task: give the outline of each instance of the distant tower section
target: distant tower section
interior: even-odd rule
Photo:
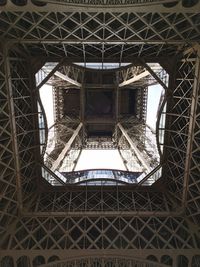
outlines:
[[[83,149],[117,149],[122,159],[127,171],[143,173],[143,176],[148,174],[152,170],[159,164],[159,157],[156,146],[155,135],[146,125],[147,100],[148,90],[148,86],[155,83],[150,74],[144,67],[131,64],[120,68],[105,69],[89,68],[75,65],[64,65],[59,68],[50,79],[50,82],[53,87],[55,124],[49,131],[50,138],[47,148],[45,159],[45,165],[54,172],[69,172],[74,171]]]

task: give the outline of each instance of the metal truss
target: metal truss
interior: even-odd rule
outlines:
[[[78,43],[82,42],[92,44],[101,43],[103,39],[105,43],[140,43],[146,43],[146,41],[150,43],[164,43],[168,41],[173,44],[185,43],[185,39],[192,41],[198,41],[199,31],[196,24],[198,16],[193,13],[183,13],[179,14],[173,13],[165,14],[129,13],[123,12],[119,14],[111,13],[65,13],[55,13],[47,12],[43,13],[37,12],[33,14],[28,12],[11,12],[1,12],[1,20],[3,24],[0,34],[4,38],[14,40],[14,42],[34,44],[41,43],[55,44],[60,42],[69,43]],[[49,26],[51,26],[51,30],[49,32]],[[37,16],[37,25],[35,22]],[[104,25],[104,31],[101,31]],[[133,30],[137,27],[137,31]]]
[[[65,88],[68,84],[68,88],[71,85],[79,88],[82,86],[83,78],[84,69],[81,68],[73,65],[63,65],[62,68],[55,72],[55,75],[56,76],[62,80],[66,81],[65,82]],[[55,79],[55,77],[54,78],[53,84],[60,87],[59,84],[59,80]],[[63,82],[61,81],[60,81],[61,83]]]
[[[64,56],[74,61],[83,62],[92,60],[102,62],[110,61],[117,62],[130,62],[131,58],[148,56],[149,58],[168,55],[173,55],[177,53],[177,49],[181,49],[181,46],[185,46],[185,39],[190,43],[197,41],[200,33],[198,27],[198,15],[194,13],[151,13],[146,13],[129,13],[123,12],[119,13],[79,13],[75,12],[69,13],[35,12],[34,14],[29,12],[1,12],[0,17],[2,27],[0,33],[3,38],[9,39],[15,43],[19,43],[19,46],[28,53],[33,56],[39,55],[51,58],[55,57],[59,58]]]
[[[89,253],[101,253],[100,263],[103,259],[102,253],[109,251],[115,254],[129,253],[138,257],[157,256],[160,260],[167,255],[175,260],[167,262],[169,266],[199,266],[200,233],[199,226],[200,215],[199,191],[199,149],[200,119],[199,78],[199,45],[194,46],[200,35],[199,24],[198,3],[195,9],[181,7],[178,13],[176,8],[169,9],[162,6],[157,9],[150,7],[142,9],[121,10],[117,12],[84,11],[80,12],[53,10],[52,6],[31,11],[24,7],[6,7],[0,14],[0,34],[1,38],[0,63],[0,128],[1,132],[0,155],[0,198],[1,202],[0,227],[1,267],[7,267],[12,261],[11,256],[16,259],[15,266],[21,267],[22,257],[26,255],[32,260],[31,267],[46,263],[38,259],[39,255],[47,259],[57,254],[63,262],[67,254],[79,255]],[[167,58],[173,57],[175,63],[169,67],[169,84],[165,95],[166,110],[162,110],[166,115],[162,163],[162,177],[151,187],[140,186],[90,187],[79,186],[67,187],[53,187],[42,178],[40,155],[40,146],[37,103],[38,99],[34,75],[38,70],[32,68],[33,57],[42,65],[46,62],[60,62],[62,57],[69,62],[121,62],[134,63],[139,56],[143,63],[158,61],[162,65]],[[6,48],[9,41],[11,47]],[[179,261],[174,259],[179,256]],[[167,264],[163,259],[162,264]]]
[[[152,85],[153,85],[159,82],[164,88],[165,89],[167,88],[166,83],[166,77],[167,75],[165,70],[157,63],[151,63],[147,64],[142,61],[138,60],[137,64],[137,60],[133,65],[121,68],[117,73],[119,81],[119,87],[121,88],[130,85],[134,88],[142,87],[146,87]]]
[[[121,69],[117,72],[119,83],[119,87],[121,87],[129,85],[140,80],[145,77],[149,75],[149,72],[145,70],[142,66],[129,66],[131,67]]]
[[[36,201],[31,204],[29,211],[29,216],[34,213],[38,214],[42,214],[62,215],[69,212],[74,215],[78,215],[81,213],[94,215],[100,212],[105,215],[106,211],[110,216],[114,216],[116,212],[122,214],[130,214],[134,213],[143,215],[155,214],[157,213],[161,216],[172,213],[170,211],[175,209],[175,204],[162,192],[144,190],[133,191],[134,187],[130,188],[122,186],[106,187],[108,186],[89,187],[91,186],[79,187],[72,186],[64,191],[60,191],[61,189],[57,192],[46,192],[42,193],[38,196]]]
[[[117,147],[116,138],[113,136],[112,138],[104,137],[93,138],[93,137],[88,138],[85,140],[84,149],[103,149],[101,150],[108,149],[116,149]]]
[[[193,109],[191,109],[195,99],[193,95],[196,91],[195,72],[196,65],[198,61],[198,57],[196,57],[196,51],[192,49],[185,53],[185,54],[177,63],[177,71],[175,74],[175,78],[176,80],[173,91],[169,89],[170,94],[167,105],[166,110],[165,142],[165,146],[164,157],[167,157],[166,166],[163,170],[164,174],[164,179],[167,184],[169,189],[174,195],[178,201],[182,202],[185,189],[184,179],[189,171],[188,164],[188,159],[190,162],[190,158],[188,158],[188,143],[191,137],[189,132],[190,124],[191,126],[192,115],[190,118],[190,115]],[[170,102],[170,98],[174,100]],[[190,151],[192,149],[190,146]]]
[[[52,127],[50,127],[48,135],[49,135],[46,152],[44,157],[45,161],[45,165],[53,171],[58,170],[63,165],[63,161],[68,153],[69,155],[71,150],[72,161],[70,160],[71,164],[70,165],[72,166],[65,167],[69,170],[72,170],[75,158],[72,155],[72,149],[80,151],[82,142],[81,141],[80,135],[80,131],[82,127],[82,123],[80,123],[79,119],[73,119],[65,116],[61,120],[56,122]],[[71,158],[70,156],[69,159]]]
[[[5,51],[1,45],[0,50],[0,97],[1,101],[0,112],[0,146],[0,175],[1,191],[0,198],[1,204],[0,219],[1,223],[0,230],[0,235],[2,239],[7,230],[7,228],[17,216],[18,206],[17,191],[16,178],[15,173],[16,155],[14,151],[14,141],[12,137],[13,133],[12,127],[13,123],[12,121],[13,117],[10,111],[9,105],[14,102],[10,94],[10,89],[8,85],[7,79],[6,62],[6,56],[4,55]]]
[[[144,124],[138,121],[138,118],[132,117],[127,119],[123,118],[117,126],[121,133],[121,137],[119,137],[120,151],[121,154],[124,155],[128,165],[130,165],[132,172],[136,167],[138,163],[141,169],[143,167],[146,174],[158,166],[160,160],[158,151],[157,151],[155,134],[153,134],[151,130]]]
[[[199,136],[200,132],[199,128],[200,118],[200,64],[200,50],[198,46],[197,54],[197,58],[195,62],[195,68],[193,88],[192,97],[191,109],[189,129],[189,136],[187,145],[186,166],[185,168],[184,183],[183,203],[187,208],[188,215],[193,219],[195,223],[198,223],[200,217],[199,206],[199,178],[198,180],[200,170],[199,167],[199,148],[200,150],[199,141]]]
[[[15,131],[17,145],[18,149],[18,155],[20,162],[20,166],[21,188],[25,194],[27,190],[27,197],[30,198],[31,192],[35,187],[35,183],[34,179],[36,179],[39,173],[39,169],[37,167],[37,162],[36,158],[40,156],[40,146],[38,132],[38,122],[37,101],[37,97],[34,91],[34,79],[31,75],[31,71],[27,64],[26,60],[19,55],[14,53],[9,55],[8,62],[8,66],[10,75],[8,77],[9,82],[12,86],[12,90],[11,92],[13,100],[13,112],[12,116],[15,116],[16,133]]]
[[[65,145],[61,152],[59,154],[57,158],[53,163],[51,168],[53,172],[54,171],[57,170],[61,163],[61,162],[64,158],[71,148],[72,145],[79,133],[81,129],[82,125],[82,124],[81,122],[75,130],[73,134]]]
[[[146,172],[150,172],[150,169],[146,162],[145,158],[142,155],[142,154],[133,141],[129,136],[125,130],[119,122],[118,125],[117,125],[122,133],[122,135],[124,135],[129,144],[131,149],[132,149],[142,166],[144,167],[145,171]]]
[[[148,249],[175,249],[179,250],[184,249],[199,249],[198,239],[191,231],[186,221],[179,217],[170,217],[166,218],[150,216],[152,217],[143,217],[133,216],[125,217],[121,216],[109,217],[105,216],[101,217],[91,217],[86,216],[76,217],[71,216],[57,217],[48,215],[47,217],[41,216],[22,217],[17,224],[15,232],[16,233],[10,234],[10,237],[4,245],[9,249],[16,250],[43,250],[58,250],[68,249],[72,250],[85,249],[117,249],[121,250]]]
[[[64,105],[64,91],[58,87],[53,87],[53,96],[55,115],[55,121],[58,122],[63,119],[64,115],[64,109],[63,111]]]

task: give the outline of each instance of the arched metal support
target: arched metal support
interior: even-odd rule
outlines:
[[[67,266],[76,267],[80,267],[84,264],[85,267],[96,266],[106,266],[119,267],[117,266],[126,267],[126,266],[133,267],[166,267],[169,265],[162,264],[158,262],[146,260],[144,259],[127,256],[120,255],[104,255],[98,254],[96,255],[88,256],[70,257],[63,261],[64,260],[41,265],[41,267],[69,267]]]

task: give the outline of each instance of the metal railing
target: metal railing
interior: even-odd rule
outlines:
[[[61,175],[66,178],[66,184],[80,184],[84,183],[95,182],[96,185],[98,180],[100,183],[101,181],[110,182],[109,184],[113,184],[111,183],[116,182],[123,184],[133,184],[137,183],[137,179],[141,174],[141,172],[131,172],[119,170],[101,169],[94,169],[90,170],[86,170],[73,172],[62,172]]]
[[[132,172],[119,170],[101,169],[95,169],[79,171],[71,172],[59,172],[57,171],[53,172],[45,166],[42,166],[42,175],[44,179],[48,181],[51,185],[55,186],[76,185],[113,185],[117,184],[121,185],[126,184],[130,185],[133,184],[141,186],[150,186],[154,183],[161,177],[162,173],[162,166],[160,165],[146,175],[141,172]]]
[[[143,174],[139,177],[138,178],[138,185],[149,186],[150,186],[154,183],[160,178],[161,178],[162,172],[162,167],[163,166],[159,165],[148,174],[147,175]]]

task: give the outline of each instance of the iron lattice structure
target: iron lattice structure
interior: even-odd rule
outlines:
[[[198,12],[200,5],[199,1],[128,1],[78,2],[69,1],[67,5],[58,5],[42,2],[11,2],[9,0],[2,3],[0,17],[0,136],[0,179],[1,183],[0,204],[0,236],[1,256],[0,267],[18,266],[53,266],[49,262],[54,261],[55,266],[101,266],[200,266],[200,186],[199,182],[200,164],[199,160],[200,108],[200,16]],[[46,143],[41,143],[40,133],[46,134],[45,116],[39,97],[34,74],[47,62],[59,62],[53,71],[57,71],[64,61],[68,63],[81,62],[116,62],[120,63],[127,62],[144,67],[166,90],[160,116],[165,112],[166,118],[164,144],[159,143],[159,133],[164,130],[158,122],[157,129],[158,144],[163,146],[162,174],[159,180],[151,186],[115,186],[105,187],[100,185],[95,187],[60,186],[51,187],[43,177],[56,175],[47,169],[41,168],[40,150]],[[169,73],[169,84],[165,83],[146,63],[158,63]]]

